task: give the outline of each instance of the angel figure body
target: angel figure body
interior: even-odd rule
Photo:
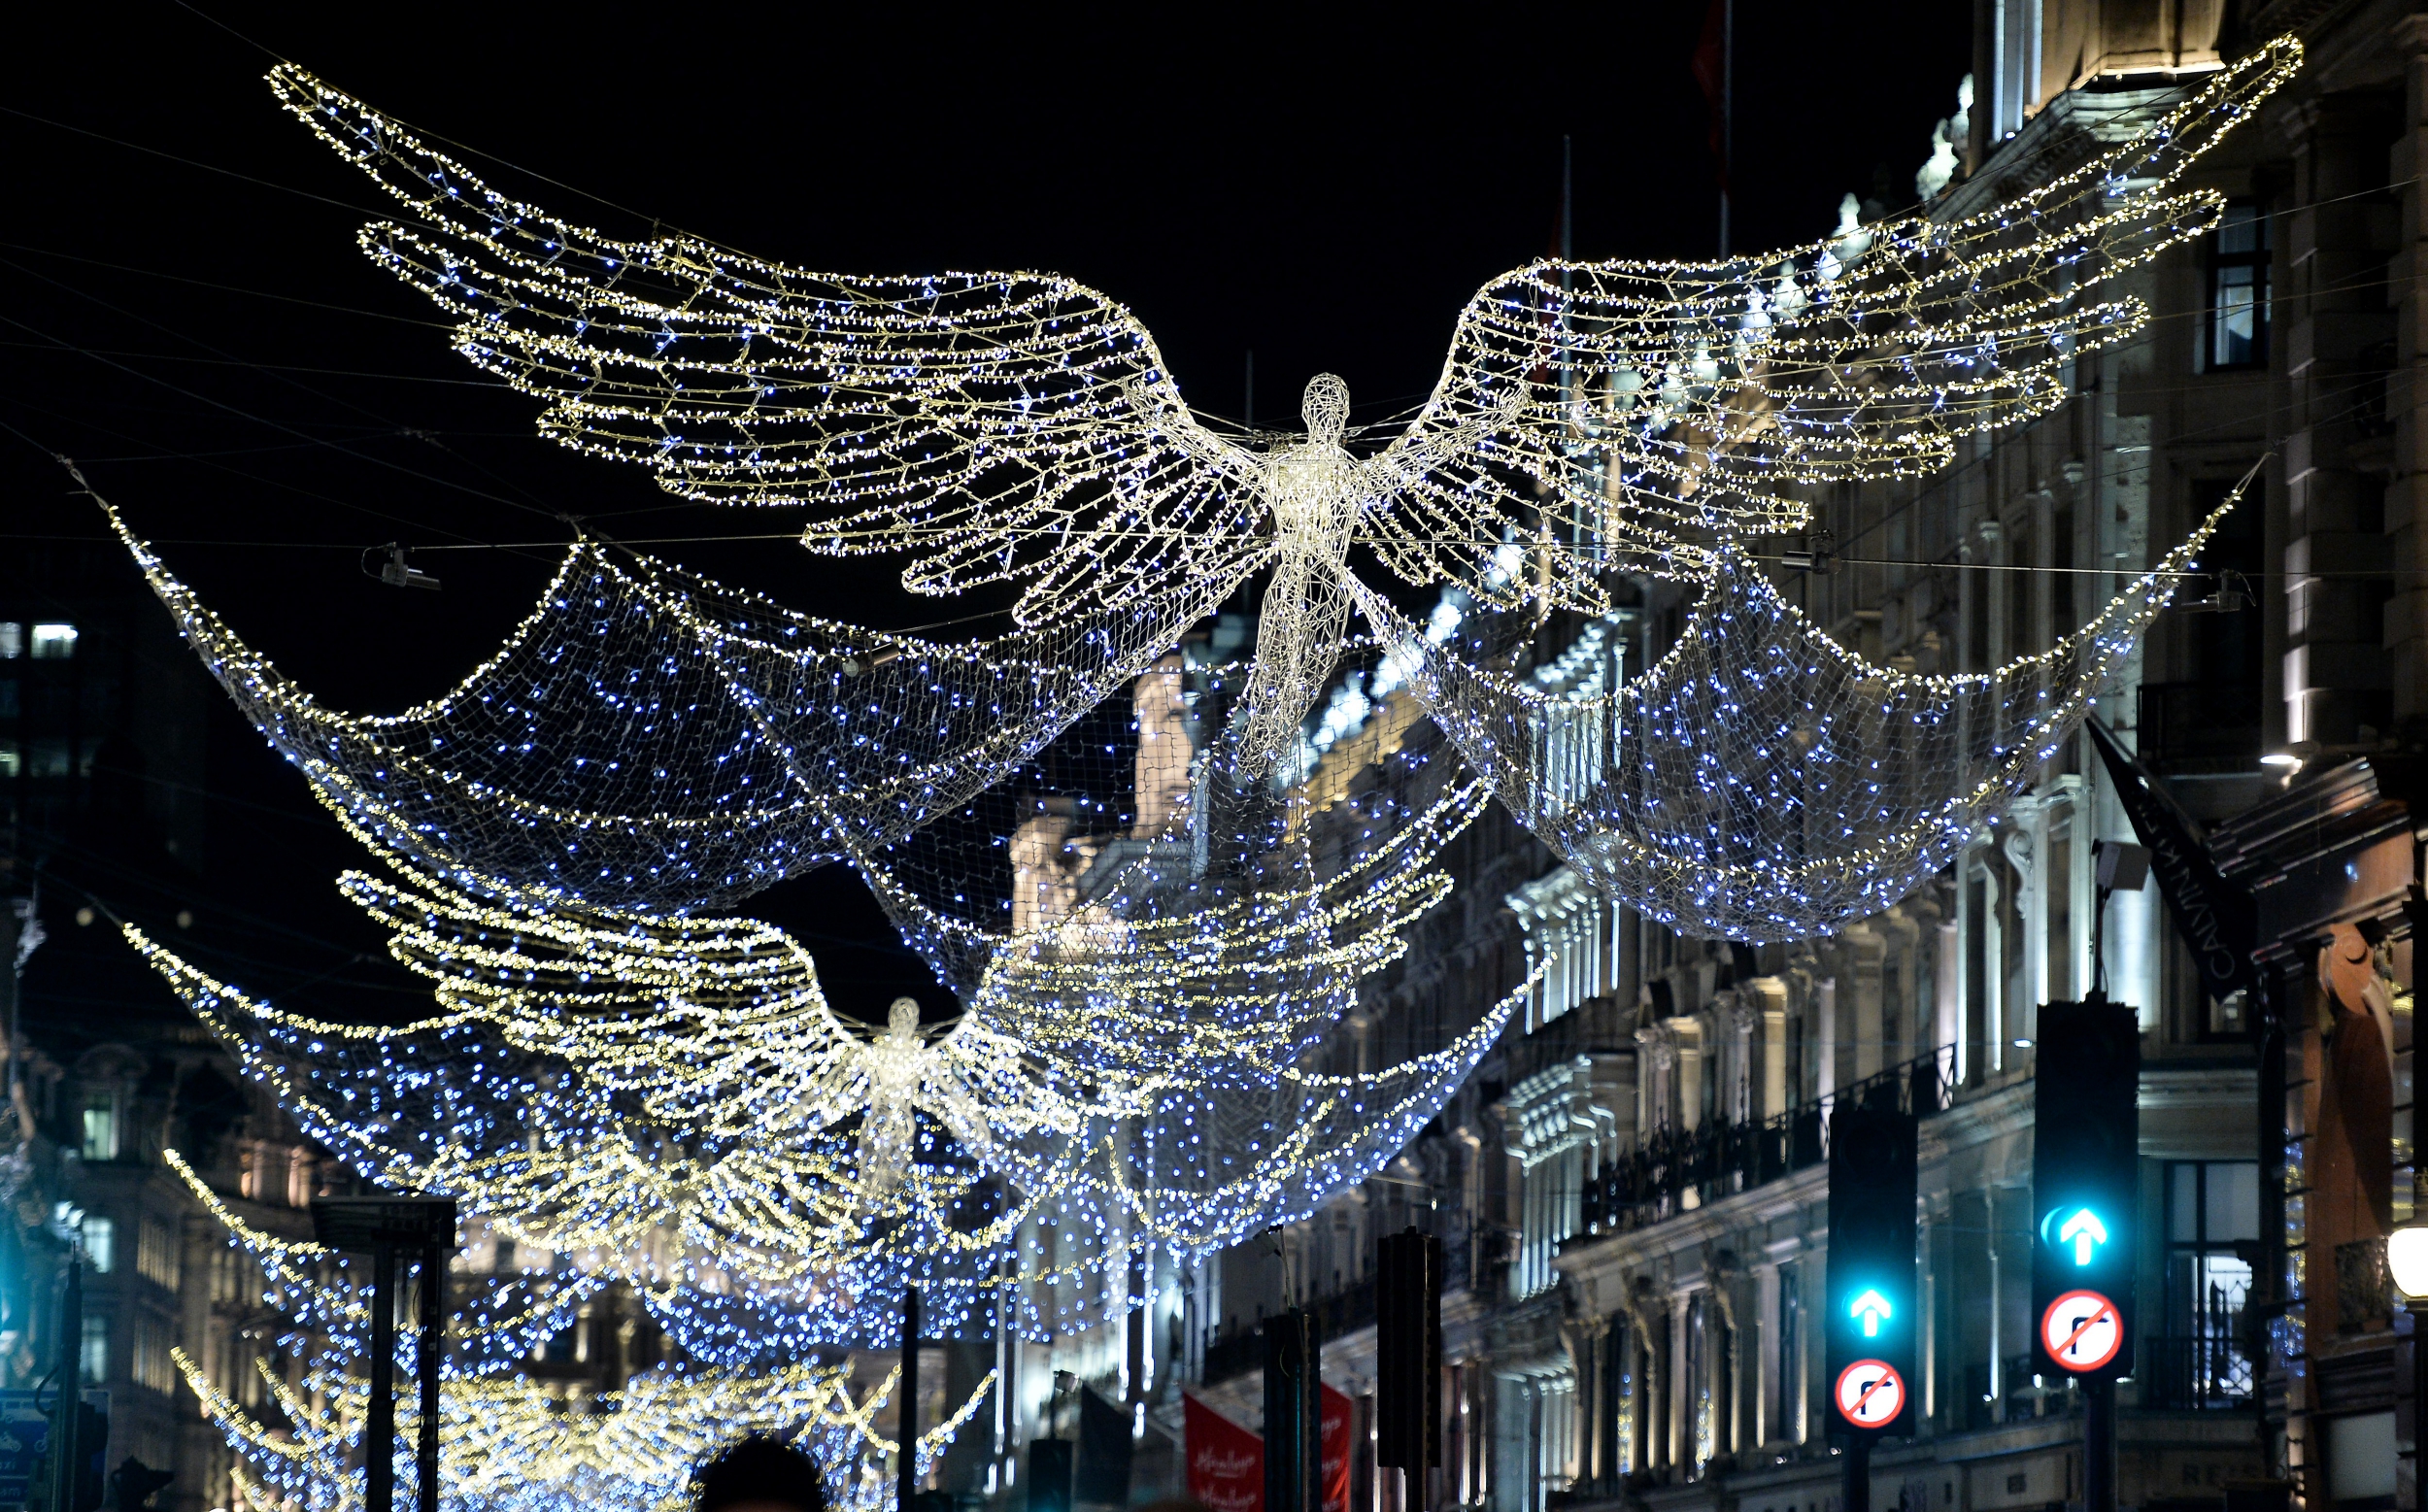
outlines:
[[[1300,725],[1336,661],[1351,604],[1346,586],[1348,553],[1359,519],[1374,492],[1366,470],[1343,446],[1348,409],[1347,385],[1328,373],[1309,382],[1302,408],[1309,439],[1274,452],[1265,461],[1264,485],[1275,533],[1274,575],[1261,601],[1256,651],[1238,754],[1244,769],[1253,773],[1273,769],[1294,752]]]
[[[921,1033],[919,1005],[906,995],[890,1004],[888,1027],[860,1049],[859,1058],[866,1083],[867,1103],[860,1136],[860,1182],[871,1195],[889,1193],[899,1187],[916,1154],[916,1115],[923,1100],[930,1100],[930,1085],[945,1068],[942,1058],[927,1048]],[[933,1099],[944,1118],[974,1156],[988,1149],[983,1117],[953,1116],[964,1111],[952,1105],[960,1100],[949,1095]]]

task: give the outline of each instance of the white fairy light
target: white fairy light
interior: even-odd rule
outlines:
[[[269,79],[288,110],[409,208],[421,224],[373,223],[360,238],[372,256],[458,317],[457,350],[548,406],[542,433],[583,450],[643,463],[673,492],[718,502],[808,505],[823,511],[803,541],[822,552],[919,552],[903,582],[925,593],[1019,581],[1024,624],[1121,606],[1183,581],[1224,591],[1270,564],[1240,758],[1251,772],[1282,763],[1334,662],[1347,610],[1346,551],[1361,541],[1409,583],[1455,582],[1504,604],[1514,594],[1602,613],[1605,565],[1698,577],[1709,566],[1708,534],[1793,528],[1806,517],[1792,485],[1928,472],[1950,458],[1956,436],[2031,418],[2061,400],[2060,366],[2076,352],[2125,339],[2147,319],[2138,299],[2086,299],[2083,288],[2213,225],[2223,200],[2212,190],[2169,193],[2177,175],[2298,66],[2301,45],[2287,37],[2222,73],[2164,122],[2082,168],[1962,221],[1891,221],[1807,247],[1714,264],[1537,262],[1485,286],[1462,313],[1444,375],[1414,422],[1372,459],[1345,450],[1346,386],[1325,374],[1306,390],[1307,439],[1263,455],[1211,432],[1185,408],[1148,332],[1128,310],[1082,285],[1046,275],[977,273],[891,278],[820,274],[754,258],[683,234],[622,242],[507,197],[380,113],[285,63]],[[1581,435],[1572,390],[1629,405],[1648,386],[1658,402]],[[1534,543],[1535,571],[1496,588],[1486,565],[1512,534]],[[2108,206],[2104,185],[2122,177],[2141,190]]]
[[[610,907],[683,908],[727,903],[794,873],[896,839],[1006,776],[1103,699],[1130,685],[1221,596],[1186,582],[1115,610],[991,644],[942,645],[816,620],[652,558],[584,540],[571,548],[534,608],[498,653],[442,696],[392,717],[353,716],[322,706],[237,638],[104,502],[111,522],[204,663],[274,748],[304,772],[322,800],[390,848],[453,882],[494,897],[522,893]]]
[[[393,1028],[322,1024],[262,1005],[198,970],[131,925],[126,936],[304,1129],[383,1185],[455,1194],[517,1240],[578,1256],[579,1266],[631,1282],[689,1352],[706,1359],[753,1359],[777,1341],[851,1344],[884,1334],[903,1286],[922,1286],[938,1327],[957,1330],[974,1310],[1003,1308],[1006,1326],[1042,1335],[1127,1311],[1129,1259],[1142,1248],[1196,1256],[1301,1213],[1396,1154],[1490,1045],[1509,1008],[1361,1076],[1324,1075],[1326,1038],[1356,1003],[1359,983],[1402,955],[1408,925],[1448,891],[1433,860],[1487,800],[1472,783],[1346,853],[1351,864],[1328,881],[1292,865],[1259,886],[1180,883],[1171,897],[1132,893],[1126,917],[1093,907],[1025,933],[992,934],[923,908],[879,868],[880,896],[938,951],[981,963],[961,1019],[929,1043],[910,1008],[870,1040],[827,1010],[808,953],[779,930],[745,920],[653,916],[481,901],[397,863],[402,885],[350,872],[343,890],[393,932],[391,955],[433,982],[441,1016]]]
[[[453,1307],[441,1361],[440,1481],[444,1504],[499,1512],[565,1512],[601,1505],[615,1512],[669,1512],[683,1503],[698,1462],[751,1430],[811,1441],[827,1463],[836,1492],[849,1494],[848,1464],[862,1449],[892,1455],[899,1445],[876,1432],[873,1418],[894,1393],[899,1367],[855,1401],[850,1361],[786,1361],[751,1368],[693,1363],[656,1365],[596,1393],[524,1375],[528,1361],[603,1289],[597,1278],[573,1271],[497,1274],[457,1267],[448,1286]],[[202,1410],[238,1457],[239,1500],[259,1511],[360,1512],[364,1497],[363,1449],[371,1323],[368,1259],[271,1235],[243,1222],[173,1150],[167,1162],[202,1202],[261,1285],[250,1300],[256,1322],[246,1333],[265,1354],[250,1361],[224,1358],[218,1377],[179,1350],[172,1357]],[[989,1371],[964,1400],[920,1436],[916,1450],[924,1473],[984,1402],[997,1378]],[[417,1484],[411,1462],[419,1432],[418,1400],[408,1392],[398,1403],[397,1491],[409,1496]],[[400,1319],[395,1345],[399,1378],[409,1378],[420,1341],[418,1317]],[[267,1412],[243,1405],[225,1373],[256,1375]],[[298,1377],[269,1368],[272,1350],[296,1362]]]
[[[2064,748],[2098,696],[2175,592],[2199,550],[2248,486],[2248,478],[2194,534],[2058,647],[1979,675],[1907,675],[1865,660],[1806,621],[1749,558],[1724,550],[1704,598],[1665,658],[1620,687],[1576,678],[1568,660],[1591,660],[1603,644],[1591,626],[1566,657],[1525,679],[1492,669],[1491,646],[1480,637],[1439,647],[1371,592],[1360,604],[1387,645],[1419,668],[1410,682],[1437,722],[1520,823],[1616,899],[1688,934],[1760,942],[1812,937],[1884,911],[1939,871]]]

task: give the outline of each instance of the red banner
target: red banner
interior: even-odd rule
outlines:
[[[1265,1471],[1263,1438],[1240,1427],[1184,1392],[1184,1449],[1187,1460],[1187,1493],[1190,1498],[1216,1512],[1264,1512]],[[1331,1406],[1325,1404],[1324,1438],[1327,1451],[1327,1481],[1330,1485]],[[1340,1512],[1346,1512],[1345,1459]],[[1346,1448],[1345,1423],[1341,1437]]]
[[[1320,1385],[1319,1415],[1322,1482],[1325,1512],[1349,1512],[1350,1502],[1354,1404],[1351,1398],[1328,1385]]]

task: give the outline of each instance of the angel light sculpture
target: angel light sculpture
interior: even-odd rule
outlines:
[[[1368,978],[1404,955],[1409,929],[1450,888],[1435,862],[1487,800],[1471,781],[1327,867],[1208,896],[1199,881],[1177,886],[1172,907],[1118,917],[1096,908],[1004,936],[919,909],[908,890],[885,883],[890,907],[916,912],[932,961],[966,974],[961,1019],[931,1040],[903,1001],[874,1036],[854,1031],[827,1004],[810,953],[778,927],[744,919],[612,913],[476,898],[389,857],[397,881],[349,872],[341,889],[390,932],[391,957],[431,983],[438,1014],[412,1024],[369,1027],[306,1019],[249,997],[128,924],[125,936],[299,1126],[363,1175],[389,1188],[451,1194],[507,1233],[630,1283],[693,1357],[746,1364],[770,1351],[888,1338],[903,1285],[920,1285],[935,1325],[950,1332],[976,1313],[1031,1337],[1091,1326],[1133,1307],[1132,1258],[1200,1255],[1304,1213],[1332,1191],[1369,1176],[1436,1112],[1493,1041],[1524,988],[1473,1025],[1445,1023],[1393,1062],[1333,1070],[1328,1038]]]
[[[856,1058],[864,1069],[867,1101],[859,1141],[860,1180],[872,1193],[883,1194],[898,1189],[917,1152],[917,1114],[922,1103],[934,1110],[964,1150],[982,1161],[994,1147],[981,1113],[976,1113],[954,1086],[945,1057],[929,1049],[922,1036],[919,1003],[906,995],[891,1002],[887,1028],[857,1049]]]
[[[2161,124],[2034,191],[1945,222],[1909,217],[1799,248],[1703,264],[1540,261],[1490,282],[1460,312],[1446,367],[1418,417],[1368,459],[1346,450],[1346,386],[1327,376],[1308,386],[1305,441],[1264,452],[1264,437],[1220,435],[1189,411],[1145,326],[1108,297],[1063,277],[1021,272],[876,277],[817,273],[746,255],[683,233],[622,241],[509,198],[388,117],[287,63],[268,76],[283,104],[410,210],[360,233],[365,251],[457,318],[456,350],[546,406],[541,432],[574,449],[647,465],[668,490],[704,501],[810,507],[803,544],[826,553],[915,552],[904,586],[942,594],[995,581],[1022,584],[1015,618],[1029,627],[1131,604],[1183,581],[1228,589],[1269,567],[1241,759],[1251,771],[1278,761],[1333,662],[1347,612],[1348,549],[1361,544],[1408,584],[1455,583],[1488,601],[1603,611],[1619,569],[1703,580],[1714,538],[1797,528],[1807,518],[1800,485],[1932,472],[1951,458],[1956,437],[2028,420],[2064,400],[2064,364],[2139,331],[2148,313],[2139,298],[2092,298],[2100,282],[2214,225],[2221,196],[2175,185],[2182,172],[2298,66],[2301,45],[2286,37],[2221,72]]]

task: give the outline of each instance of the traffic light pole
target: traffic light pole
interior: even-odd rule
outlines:
[[[899,1440],[900,1448],[897,1457],[897,1512],[910,1512],[918,1494],[917,1449],[919,1430],[919,1344],[922,1326],[920,1294],[916,1285],[905,1288],[901,1319]]]
[[[81,1256],[73,1254],[68,1258],[58,1315],[59,1324],[53,1378],[60,1383],[50,1426],[47,1462],[50,1512],[74,1512],[77,1472],[84,1447],[78,1443],[79,1406],[82,1400],[81,1357],[83,1295]]]
[[[2092,984],[2082,1001],[2042,1004],[2035,1052],[2033,1301],[2035,1370],[2073,1377],[2084,1399],[2083,1512],[2115,1512],[2117,1504],[2116,1380],[2134,1368],[2135,1259],[2138,1252],[2140,1029],[2136,1010],[2108,1002],[2104,958],[2106,915],[2116,890],[2140,891],[2147,875],[2148,856],[2141,848],[2102,840],[2095,851],[2096,899],[2091,922]]]
[[[390,1245],[382,1245],[373,1251],[374,1268],[371,1297],[372,1330],[370,1349],[370,1378],[365,1438],[368,1512],[393,1512],[394,1402],[393,1397],[395,1284],[398,1270],[396,1250]]]
[[[417,1479],[419,1491],[419,1512],[436,1512],[439,1505],[440,1393],[446,1255],[434,1241],[423,1248],[420,1262],[420,1330],[417,1342],[417,1368],[420,1421],[417,1447]]]
[[[439,1384],[444,1345],[444,1271],[456,1238],[455,1209],[450,1197],[375,1195],[313,1198],[311,1209],[317,1241],[331,1250],[369,1255],[372,1260],[370,1372],[364,1438],[365,1512],[392,1512],[395,1487],[395,1404],[397,1289],[405,1265],[417,1263],[420,1272],[419,1333],[414,1369],[422,1406],[415,1463],[422,1512],[434,1512],[438,1502],[439,1436]]]
[[[1849,1435],[1842,1461],[1842,1481],[1840,1512],[1871,1512],[1871,1461],[1873,1437],[1866,1432]]]
[[[1430,1512],[1432,1472],[1439,1461],[1441,1344],[1440,1315],[1444,1254],[1439,1238],[1411,1226],[1402,1233],[1379,1240],[1377,1267],[1376,1377],[1374,1402],[1375,1454],[1378,1466],[1399,1468],[1403,1475],[1402,1512]]]
[[[2085,1400],[2084,1454],[2085,1485],[2084,1512],[2117,1512],[2116,1420],[2115,1388],[2113,1380],[2098,1379],[2083,1382]]]

